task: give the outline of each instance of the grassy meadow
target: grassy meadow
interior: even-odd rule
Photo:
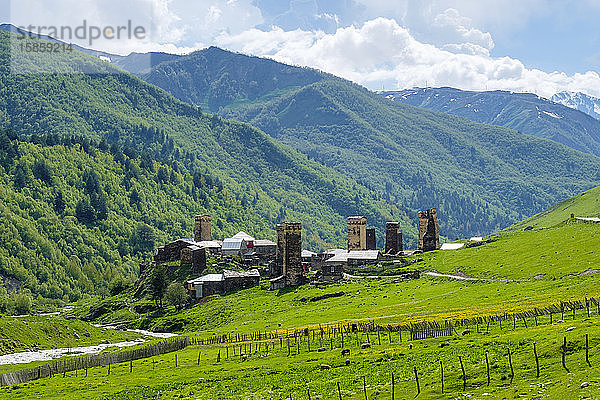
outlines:
[[[112,366],[109,376],[107,366],[90,369],[86,378],[84,371],[73,372],[0,389],[0,397],[15,399],[45,398],[124,399],[309,399],[326,399],[338,398],[337,386],[339,382],[343,399],[364,399],[366,390],[368,399],[391,399],[391,377],[393,372],[395,399],[416,398],[417,392],[414,371],[416,366],[420,389],[419,398],[535,398],[583,398],[597,395],[600,357],[600,318],[595,312],[589,317],[579,312],[575,320],[550,324],[547,317],[539,318],[539,326],[530,323],[526,329],[520,322],[514,331],[511,326],[492,324],[488,330],[482,326],[479,334],[473,326],[470,334],[407,342],[406,331],[401,342],[398,333],[371,334],[369,339],[363,334],[346,336],[344,347],[350,350],[350,355],[341,355],[341,336],[329,339],[325,334],[322,344],[324,351],[316,351],[318,344],[313,342],[309,353],[307,340],[295,345],[292,338],[289,357],[286,342],[270,341],[268,353],[263,340],[261,351],[247,349],[245,362],[239,355],[240,347],[192,346],[179,352]],[[567,340],[565,360],[566,372],[561,363],[561,347],[564,336]],[[585,363],[585,334],[589,334],[589,359],[591,367]],[[539,358],[540,374],[538,379],[533,349],[534,341]],[[465,368],[466,386],[464,391],[459,355]],[[444,394],[442,394],[440,360],[444,369]],[[514,375],[513,379],[507,355],[510,348]],[[486,353],[489,361],[490,383],[487,383]],[[361,348],[368,339],[372,348]],[[322,370],[321,364],[327,364],[331,369]],[[216,362],[219,351],[222,359]]]

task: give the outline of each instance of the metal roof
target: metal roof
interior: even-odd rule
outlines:
[[[226,238],[228,239],[224,239],[222,246],[222,250],[238,250],[242,249],[243,242],[247,242],[243,239],[239,238]]]
[[[336,254],[345,253],[348,251],[344,249],[328,249],[324,251],[323,254],[327,255],[332,254]]]
[[[301,256],[302,258],[306,258],[311,257],[316,255],[317,254],[308,250],[302,250]]]
[[[254,246],[276,246],[278,245],[274,242],[269,240],[260,239],[256,239],[258,240],[254,240]]]
[[[326,261],[328,263],[342,262],[346,262],[349,260],[377,260],[379,257],[379,250],[353,250],[351,251],[347,251],[343,253],[338,253]]]
[[[219,242],[215,241],[201,241],[196,243],[197,246],[209,248],[221,248],[221,244]]]
[[[224,270],[223,273],[224,279],[233,278],[237,278],[256,277],[260,277],[260,272],[256,269],[251,269],[253,270],[246,271],[242,271]]]
[[[443,250],[454,250],[459,249],[465,246],[465,244],[463,243],[445,243],[443,244],[442,244],[440,249]]]
[[[203,276],[187,281],[188,284],[200,284],[204,282],[219,282],[224,280],[223,274],[208,274]]]

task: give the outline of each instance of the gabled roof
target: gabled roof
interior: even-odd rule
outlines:
[[[379,251],[377,250],[353,250],[348,252],[348,259],[350,259],[377,260],[379,257]]]
[[[306,258],[311,257],[316,255],[317,254],[308,250],[302,250],[301,256],[302,258]]]
[[[349,251],[339,252],[334,256],[330,258],[325,262],[330,263],[334,263],[339,262],[343,263],[349,260],[378,260],[379,256],[379,250],[353,250]]]
[[[324,251],[323,254],[328,255],[333,254],[333,255],[342,253],[346,253],[348,251],[344,249],[328,249]]]
[[[242,231],[240,231],[235,235],[231,238],[238,239],[244,239],[247,241],[253,241],[255,240],[253,237]]]
[[[219,242],[215,241],[201,241],[196,243],[197,246],[208,248],[221,248],[221,244]]]

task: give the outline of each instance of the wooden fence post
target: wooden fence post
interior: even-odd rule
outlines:
[[[587,363],[590,368],[591,366],[591,364],[589,360],[589,347],[588,334],[586,334],[586,363]]]
[[[418,377],[417,370],[416,366],[414,366],[414,371],[416,383],[417,389],[417,395],[421,394],[420,393],[420,388],[419,381]]]
[[[564,338],[562,348],[561,346],[562,352],[562,364],[563,368],[567,371],[567,373],[569,372],[568,368],[566,366],[566,346],[567,348],[566,339],[566,335]]]
[[[511,383],[512,383],[514,376],[514,372],[512,362],[512,357],[511,352],[509,347],[508,352],[508,354],[509,364],[511,372],[510,376],[511,378]]]
[[[463,391],[466,390],[466,376],[464,367],[461,356],[459,356],[459,360],[461,368],[462,373],[463,387]]]
[[[537,354],[536,343],[535,341],[533,344],[534,353],[536,364],[536,377],[539,378],[540,373],[538,356]]]
[[[490,369],[489,364],[488,353],[486,350],[485,355],[486,360],[487,378],[487,386],[491,385],[490,384]]]
[[[440,361],[441,380],[441,389],[442,395],[444,392],[444,373],[443,364],[441,360]]]

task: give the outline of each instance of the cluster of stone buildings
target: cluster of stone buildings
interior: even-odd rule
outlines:
[[[154,263],[177,262],[182,266],[189,265],[191,275],[200,275],[206,268],[207,255],[221,257],[240,256],[246,271],[237,271],[225,270],[221,273],[203,275],[186,282],[192,298],[198,299],[209,295],[228,292],[258,285],[261,277],[268,277],[270,281],[270,288],[274,290],[302,285],[309,282],[306,274],[311,270],[315,272],[312,278],[324,282],[333,282],[341,280],[346,269],[366,265],[374,265],[383,260],[393,260],[405,255],[440,249],[439,231],[436,209],[419,212],[419,248],[415,251],[403,251],[402,233],[399,222],[386,222],[385,249],[377,249],[375,229],[367,227],[367,219],[363,216],[352,216],[347,218],[348,230],[347,249],[330,249],[317,253],[302,249],[302,224],[297,222],[285,222],[276,226],[277,243],[267,240],[258,240],[243,232],[221,241],[211,240],[211,218],[207,215],[195,216],[194,239],[180,239],[158,248],[154,257]]]

